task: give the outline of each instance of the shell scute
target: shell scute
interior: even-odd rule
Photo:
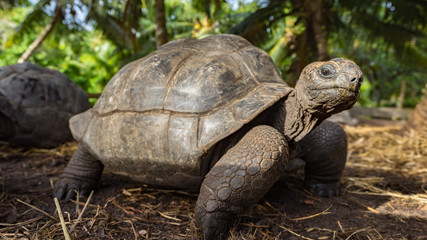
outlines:
[[[274,63],[268,54],[262,50],[254,47],[250,48],[246,48],[245,51],[240,51],[236,53],[241,59],[241,64],[245,66],[251,74],[253,78],[260,82],[265,82],[265,83],[269,82],[278,83],[285,85],[287,84],[282,80],[280,73],[274,64]]]
[[[184,43],[183,47],[189,47],[203,51],[235,51],[253,45],[245,39],[231,34],[222,34],[220,35],[215,35],[205,38],[197,40],[188,41]]]
[[[169,93],[165,101],[165,109],[180,112],[204,113],[220,107],[235,99],[241,98],[251,89],[256,87],[257,83],[250,78],[242,74],[239,63],[235,59],[228,55],[222,53],[212,52],[213,53],[193,56],[187,60],[185,64],[181,67],[178,75],[176,76],[175,83],[171,88]]]

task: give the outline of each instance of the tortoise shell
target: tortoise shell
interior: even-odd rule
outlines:
[[[118,71],[105,88],[99,100],[93,108],[70,119],[70,125],[74,138],[87,146],[88,150],[104,164],[112,172],[132,177],[152,185],[187,188],[201,180],[209,163],[207,155],[215,144],[238,130],[291,91],[282,79],[279,72],[267,53],[251,44],[246,40],[236,35],[216,35],[199,40],[189,39],[177,40],[164,45],[150,55],[130,63]]]
[[[71,116],[84,111],[90,108],[88,98],[83,90],[75,84],[65,75],[57,71],[26,62],[26,63],[17,64],[0,67],[0,139],[5,140],[18,145],[28,147],[54,147],[66,141],[72,140],[72,136],[68,125],[68,121]]]

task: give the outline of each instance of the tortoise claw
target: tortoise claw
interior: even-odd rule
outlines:
[[[62,178],[56,183],[54,191],[54,197],[58,198],[59,200],[63,199],[68,200],[75,198],[77,194],[77,192],[79,192],[81,196],[87,196],[90,191],[94,188],[94,184],[86,181],[79,180],[67,178]]]
[[[305,180],[305,185],[308,190],[314,194],[320,197],[327,197],[340,196],[341,194],[340,183],[339,181],[329,182],[324,182],[313,180],[307,180],[306,182]]]

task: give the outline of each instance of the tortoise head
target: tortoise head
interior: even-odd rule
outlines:
[[[361,83],[363,82],[363,75],[361,70],[357,64],[345,58],[335,58],[329,61],[315,62],[310,64],[304,68],[295,88],[296,90],[297,99],[305,110],[309,111],[314,114],[328,115],[342,111],[351,108],[358,99],[359,97]]]

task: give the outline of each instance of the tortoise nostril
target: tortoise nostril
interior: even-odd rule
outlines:
[[[361,84],[362,84],[363,80],[363,77],[361,77],[358,79],[358,83]]]
[[[357,80],[357,78],[353,78],[349,81],[352,83],[355,83]]]

